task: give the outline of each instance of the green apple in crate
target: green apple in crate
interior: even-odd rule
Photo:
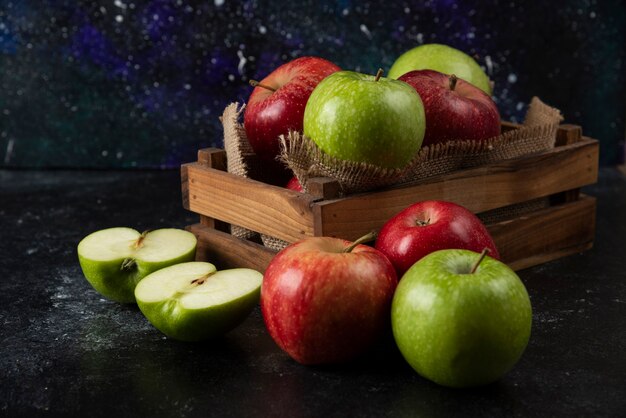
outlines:
[[[402,354],[407,361],[420,375],[441,385],[452,387],[469,387],[487,384],[500,378],[515,365],[526,348],[530,335],[532,318],[531,305],[526,289],[517,275],[505,264],[490,257],[467,250],[440,250],[426,256],[412,266],[401,279],[393,299],[391,316],[393,335]]]
[[[167,228],[141,233],[131,228],[118,227],[97,231],[87,236],[78,244],[78,254],[80,265],[85,276],[94,289],[107,298],[122,303],[135,303],[134,291],[137,283],[149,274],[160,269],[174,264],[191,261],[195,258],[196,238],[192,233],[179,229]]]
[[[390,70],[388,77],[396,79],[411,71],[427,69],[434,70],[449,75],[453,74],[479,88],[489,95],[492,93],[492,87],[489,79],[487,75],[476,61],[472,57],[457,49],[441,44],[426,44],[414,48],[404,53],[395,61]]]
[[[425,130],[424,108],[421,99],[414,89],[404,82],[382,77],[382,70],[375,76],[348,71],[335,72],[324,79],[315,89],[311,95],[305,109],[303,130],[305,135],[315,142],[324,153],[342,160],[367,163],[384,168],[402,168],[408,164],[421,147]]]
[[[214,265],[206,262],[188,262],[164,268],[147,276],[136,286],[135,295],[139,308],[148,320],[159,330],[171,338],[183,341],[198,341],[221,336],[243,322],[258,303],[263,275],[255,270],[244,268],[217,271]]]

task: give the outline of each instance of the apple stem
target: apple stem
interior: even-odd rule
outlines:
[[[353,243],[343,250],[344,253],[349,253],[357,246],[365,242],[367,242],[371,241],[376,238],[377,234],[377,232],[373,231],[361,237],[355,241]]]
[[[454,91],[458,80],[458,78],[455,74],[451,74],[449,78],[449,86],[450,90]]]
[[[127,258],[125,259],[124,259],[120,268],[120,270],[128,270],[135,266],[136,262],[136,260],[132,258]]]
[[[482,261],[485,257],[490,251],[488,248],[484,248],[480,255],[479,259],[476,261],[472,268],[470,272],[470,274],[474,274]]]
[[[375,79],[374,81],[377,82],[382,77],[383,73],[384,72],[382,68],[379,68],[376,74]]]
[[[249,84],[254,87],[259,87],[264,88],[273,92],[275,92],[277,89],[265,84],[263,84],[256,80],[249,80]]]

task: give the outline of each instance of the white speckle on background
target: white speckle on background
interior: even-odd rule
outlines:
[[[512,73],[508,75],[507,79],[509,83],[515,83],[517,80],[517,75],[513,73]]]
[[[247,60],[243,54],[244,53],[240,50],[237,51],[237,56],[239,57],[238,70],[239,74],[242,75],[243,75],[244,71],[245,63],[246,65]]]
[[[372,35],[371,33],[365,24],[361,24],[360,27],[361,32],[363,32],[367,38],[371,40],[372,39]]]
[[[225,1],[226,0],[214,0],[214,2],[215,6],[219,7],[223,5],[224,5]]]

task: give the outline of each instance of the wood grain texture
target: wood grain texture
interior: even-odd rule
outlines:
[[[207,167],[199,163],[191,163],[183,166],[187,172],[188,184],[188,209],[194,212],[291,242],[313,235],[313,216],[310,207],[314,199],[309,195],[248,179]]]
[[[209,262],[214,264],[220,269],[238,268],[245,267],[264,272],[269,263],[276,253],[262,245],[249,241],[237,238],[227,233],[215,230],[199,224],[187,226],[187,229],[197,237],[198,241],[196,253],[196,260]]]
[[[595,229],[595,217],[596,199],[582,194],[579,200],[539,210],[514,219],[487,226],[495,242],[503,261],[515,270],[519,270],[540,264],[589,249],[593,244]]]
[[[209,168],[212,168],[223,171],[227,171],[227,159],[226,150],[219,148],[207,148],[198,150],[198,163],[199,163]],[[230,225],[227,223],[204,215],[200,215],[200,223],[205,226],[226,232],[230,232]]]
[[[339,197],[340,193],[340,185],[337,180],[325,177],[314,177],[309,179],[307,185],[308,193],[313,197],[317,199],[327,200],[332,199]]]
[[[386,221],[406,207],[418,201],[431,199],[453,201],[477,213],[534,199],[573,189],[596,182],[598,170],[598,141],[582,139],[581,141],[545,152],[474,168],[458,171],[429,179],[415,185],[350,196],[346,198],[319,202],[312,205],[315,217],[314,230],[315,235],[332,236],[353,240],[373,230],[379,229]]]
[[[582,129],[579,125],[565,124],[561,124],[557,131],[557,135],[556,139],[555,146],[560,146],[572,144],[581,140],[582,138]]]

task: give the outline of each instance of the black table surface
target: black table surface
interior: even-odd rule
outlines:
[[[161,227],[180,227],[197,222],[197,217],[181,208],[179,172],[23,171],[0,171],[0,415],[15,416],[325,416],[626,416],[626,179],[615,169],[603,168],[598,183],[584,190],[598,199],[596,244],[592,250],[519,272],[529,292],[534,310],[531,341],[519,364],[499,382],[481,388],[457,390],[440,387],[418,376],[402,358],[389,336],[353,364],[330,367],[305,367],[294,362],[276,346],[265,329],[259,308],[241,325],[220,340],[200,343],[183,343],[168,339],[151,326],[136,307],[103,300],[82,277],[75,248],[82,237],[95,230],[116,226],[130,226],[140,230]]]

